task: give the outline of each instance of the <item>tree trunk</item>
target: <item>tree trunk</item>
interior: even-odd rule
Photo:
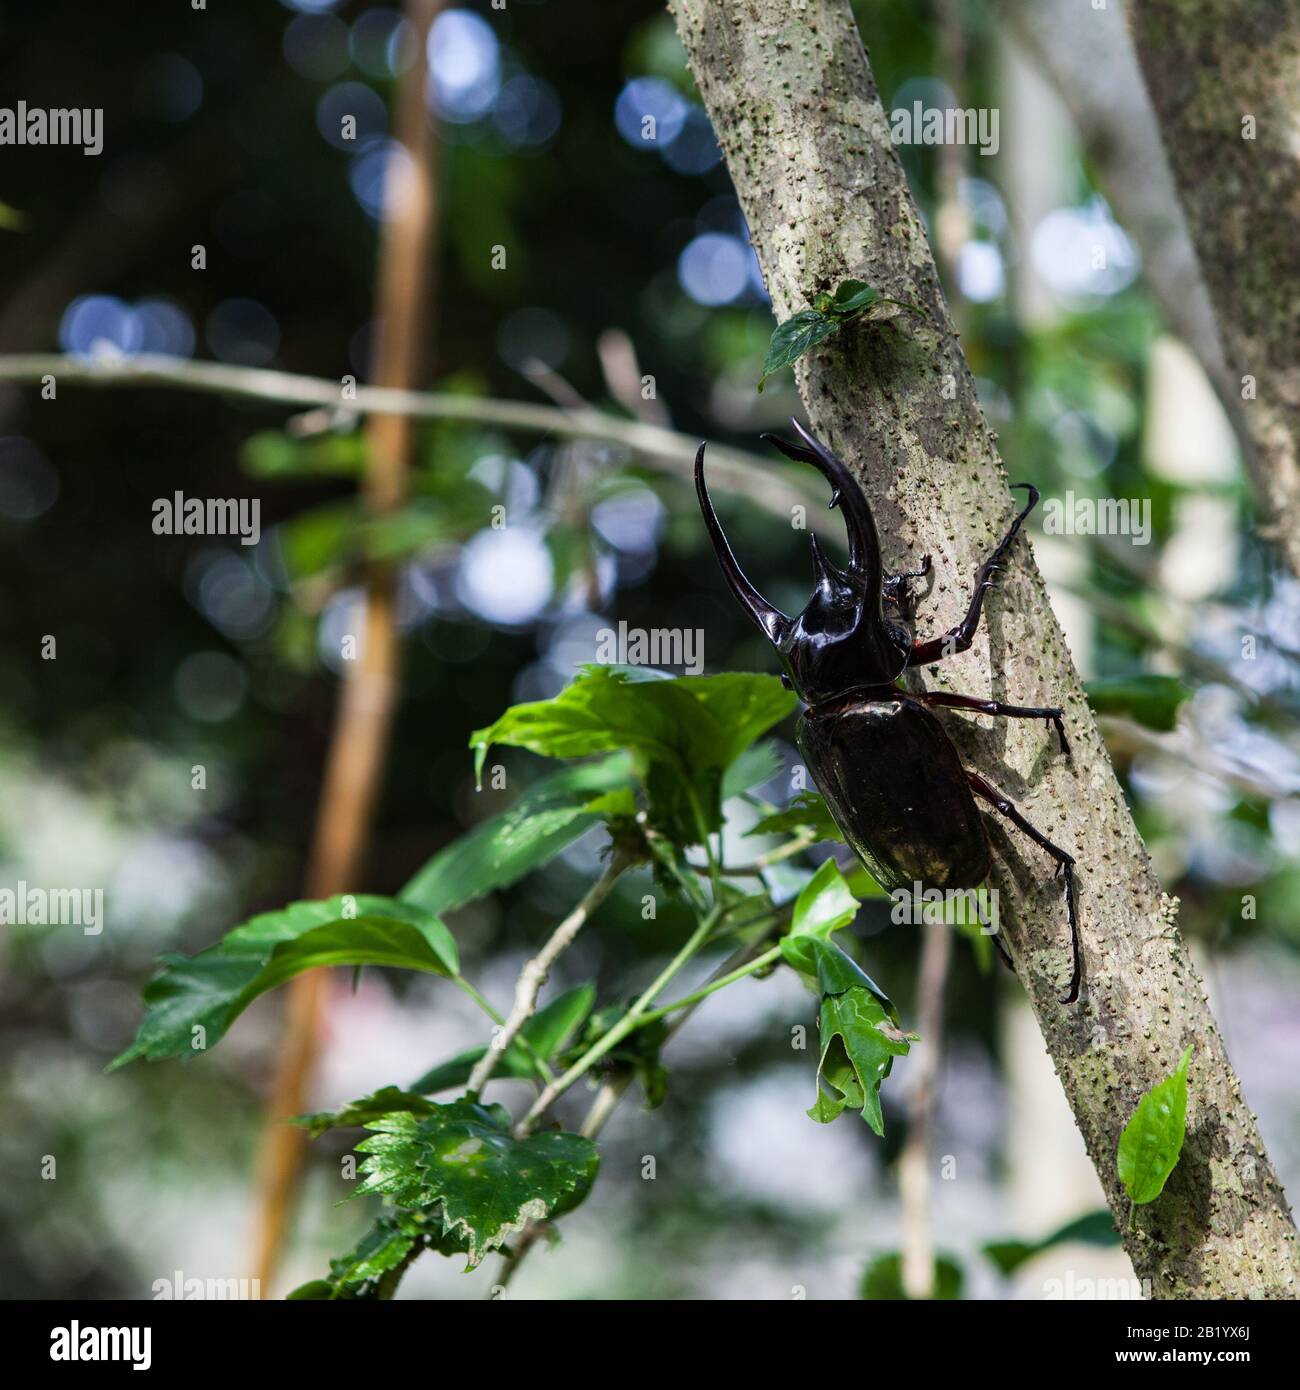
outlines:
[[[1243,401],[1240,413],[1251,438],[1248,460],[1261,503],[1272,513],[1272,525],[1260,531],[1278,543],[1294,573],[1300,574],[1300,307],[1300,150],[1296,138],[1300,84],[1300,0],[1132,0],[1129,6],[1133,36],[1219,326],[1228,367]]]
[[[1296,1292],[1297,1253],[1291,1216],[1176,926],[1176,902],[1160,892],[1026,543],[1018,545],[985,606],[985,620],[972,651],[927,670],[926,685],[1002,700],[1064,707],[1074,758],[1064,761],[1039,722],[1000,721],[990,730],[951,715],[944,720],[967,760],[1017,803],[1040,831],[1076,855],[1085,988],[1077,1005],[1059,1004],[1070,969],[1062,888],[1045,853],[990,819],[1002,929],[1135,1267],[1156,1297],[1292,1297]],[[749,224],[778,322],[809,306],[816,293],[856,277],[925,312],[850,327],[800,360],[797,380],[815,431],[850,463],[873,504],[890,565],[910,568],[931,552],[937,581],[921,608],[924,635],[938,634],[960,619],[976,569],[1000,537],[1016,505],[948,315],[923,226],[900,164],[847,0],[670,0],[678,26]],[[1181,1161],[1158,1201],[1132,1211],[1115,1172],[1118,1139],[1141,1094],[1170,1073],[1188,1043],[1195,1044],[1187,1138]]]

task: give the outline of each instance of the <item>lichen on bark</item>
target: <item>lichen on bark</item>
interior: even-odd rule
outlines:
[[[1026,540],[1021,540],[985,607],[985,619],[973,650],[925,671],[926,685],[1018,703],[1063,706],[1074,753],[1066,763],[1040,724],[1003,720],[990,730],[951,715],[943,719],[965,759],[1004,791],[1045,834],[1075,855],[1085,966],[1083,996],[1075,1007],[1057,1002],[1070,968],[1065,913],[1050,859],[1022,837],[990,819],[1003,931],[1137,1273],[1161,1297],[1294,1297],[1298,1270],[1294,1225],[1191,963],[1123,797]],[[912,568],[923,553],[934,555],[935,585],[920,607],[926,635],[941,633],[962,616],[975,570],[1004,530],[1015,504],[949,317],[919,211],[910,195],[848,0],[671,0],[670,4],[750,228],[778,322],[847,278],[863,279],[891,298],[921,307],[923,315],[850,326],[800,360],[796,377],[813,429],[854,468],[873,504],[891,566]],[[1171,1072],[1186,1044],[1195,1042],[1187,1143],[1164,1196],[1132,1212],[1115,1170],[1119,1134],[1142,1093]]]

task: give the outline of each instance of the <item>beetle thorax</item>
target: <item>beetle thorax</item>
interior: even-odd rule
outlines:
[[[797,694],[809,705],[819,705],[842,697],[857,689],[890,685],[906,667],[909,642],[906,631],[884,619],[880,594],[861,577],[832,566],[813,537],[813,553],[816,585],[812,597],[779,643],[778,650]]]

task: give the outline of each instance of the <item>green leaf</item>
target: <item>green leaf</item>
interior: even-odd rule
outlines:
[[[805,835],[812,842],[823,840],[842,840],[843,836],[835,823],[823,798],[815,792],[803,792],[788,808],[765,817],[745,833],[749,836],[768,834]]]
[[[819,1020],[821,1050],[817,1075],[818,1099],[807,1114],[820,1123],[831,1123],[846,1108],[860,1109],[863,1118],[879,1136],[883,1136],[883,1122],[879,1094],[880,1083],[889,1074],[894,1056],[906,1055],[915,1035],[900,1032],[897,1013],[891,1001],[841,948],[815,934],[805,934],[803,941],[812,956],[822,999]]]
[[[441,920],[416,905],[373,895],[340,895],[324,901],[295,903],[280,911],[262,914],[230,932],[222,942],[195,957],[163,956],[163,971],[144,988],[146,1011],[133,1044],[109,1065],[110,1071],[140,1057],[150,1060],[191,1055],[215,1045],[238,1016],[255,998],[307,969],[329,965],[386,965],[452,977],[459,971],[455,942]]]
[[[1100,679],[1087,682],[1085,688],[1090,703],[1095,713],[1123,715],[1146,727],[1168,732],[1175,728],[1178,708],[1192,693],[1177,677],[1160,675],[1138,675],[1133,677]]]
[[[1111,1246],[1119,1244],[1121,1238],[1115,1228],[1113,1215],[1109,1209],[1099,1209],[1079,1217],[1059,1227],[1037,1242],[1009,1240],[986,1243],[982,1252],[993,1261],[1004,1276],[1009,1276],[1030,1259],[1059,1244],[1077,1242],[1099,1246]]]
[[[363,1098],[349,1103],[337,1111],[316,1113],[292,1117],[289,1122],[308,1129],[311,1137],[316,1138],[331,1128],[360,1127],[385,1115],[401,1111],[418,1115],[431,1113],[432,1105],[424,1096],[405,1091],[395,1086],[388,1086]]]
[[[609,823],[635,819],[638,811],[635,795],[631,788],[619,788],[613,791],[605,793],[587,802],[584,809],[599,816]]]
[[[761,393],[767,379],[776,372],[792,364],[802,355],[834,333],[843,325],[861,316],[878,304],[892,304],[915,313],[920,312],[915,306],[884,298],[875,288],[860,280],[850,279],[841,283],[833,293],[821,292],[815,298],[812,308],[798,312],[775,329],[770,340],[762,374],[757,388]]]
[[[872,1261],[864,1272],[859,1294],[863,1300],[899,1301],[910,1298],[903,1285],[901,1256],[896,1251],[881,1256]],[[931,1298],[935,1300],[959,1300],[962,1296],[964,1277],[961,1267],[950,1257],[939,1255],[934,1260],[935,1278]]]
[[[533,1015],[522,1028],[521,1032],[538,1056],[549,1061],[569,1042],[588,1016],[594,1003],[596,992],[595,984],[585,983],[565,991]]]
[[[534,784],[505,812],[479,824],[434,856],[401,891],[400,898],[435,913],[446,913],[489,893],[511,885],[548,861],[597,822],[601,811],[593,803],[602,794],[628,787],[633,773],[630,758],[620,753],[550,775]]]
[[[647,1108],[652,1110],[658,1107],[666,1097],[668,1076],[659,1056],[668,1036],[667,1020],[660,1019],[631,1033],[612,1048],[602,1060],[602,1069],[622,1069],[629,1071],[642,1088]],[[626,1014],[627,1004],[615,1002],[604,1007],[591,1016],[578,1040],[556,1065],[567,1066],[607,1033]]]
[[[649,798],[651,820],[677,843],[692,844],[721,826],[721,775],[756,738],[794,709],[795,699],[774,677],[740,673],[703,677],[661,678],[654,672],[590,665],[554,699],[512,706],[494,723],[470,736],[479,776],[492,744],[509,744],[551,757],[575,757],[623,748],[632,754]]]
[[[1119,1177],[1134,1204],[1139,1205],[1155,1201],[1178,1161],[1184,1140],[1188,1091],[1188,1069],[1194,1046],[1190,1044],[1183,1053],[1175,1072],[1144,1095],[1121,1135],[1117,1158]]]
[[[867,989],[854,988],[822,1000],[820,1016],[821,1054],[817,1078],[819,1097],[807,1114],[820,1123],[830,1123],[846,1108],[861,1109],[862,1117],[879,1137],[884,1131],[879,1092],[881,1083],[891,1070],[893,1058],[909,1052],[909,1038],[896,1029],[876,995]]]
[[[372,1136],[358,1145],[365,1177],[355,1193],[377,1192],[440,1219],[444,1233],[464,1240],[471,1268],[529,1222],[559,1215],[579,1204],[589,1192],[600,1161],[594,1144],[580,1136],[552,1131],[517,1140],[510,1134],[510,1117],[503,1107],[461,1101],[434,1107],[431,1115],[420,1118],[404,1112],[369,1123]]]
[[[521,1030],[521,1035],[532,1048],[532,1053],[516,1039],[503,1053],[496,1066],[495,1075],[516,1079],[531,1079],[539,1073],[533,1055],[548,1062],[568,1043],[590,1012],[595,996],[595,985],[585,984],[566,991],[531,1017]],[[487,1052],[485,1046],[466,1050],[425,1074],[410,1087],[410,1091],[426,1095],[461,1085],[468,1081],[475,1065]]]
[[[447,1239],[421,1212],[399,1211],[383,1215],[350,1253],[332,1261],[328,1278],[309,1282],[292,1291],[287,1297],[294,1301],[351,1300],[376,1300],[392,1296],[386,1277],[403,1267],[415,1254],[424,1249],[435,1249],[445,1254],[457,1253],[465,1247]]]
[[[798,358],[838,330],[840,323],[816,309],[808,309],[800,312],[777,326],[772,335],[757,389],[761,392],[770,376],[794,363]]]
[[[879,291],[861,280],[849,279],[839,285],[827,304],[821,306],[824,313],[841,320],[857,316],[865,311],[882,298]]]
[[[328,432],[305,438],[296,438],[276,429],[254,433],[241,447],[239,457],[240,467],[249,475],[266,480],[287,479],[296,481],[308,477],[354,477],[359,475],[365,465],[366,449],[364,436],[359,432],[345,434]]]
[[[852,894],[836,862],[829,858],[821,866],[799,894],[796,900],[790,929],[780,942],[783,957],[792,966],[803,974],[814,977],[818,976],[818,961],[814,943],[827,943],[834,932],[850,924],[856,916],[860,903]]]
[[[722,792],[723,801],[740,795],[770,780],[782,770],[782,763],[780,754],[774,743],[769,740],[754,744],[743,751],[727,769],[723,777]]]

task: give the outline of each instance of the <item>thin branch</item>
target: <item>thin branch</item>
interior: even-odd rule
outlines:
[[[741,948],[721,963],[710,976],[705,988],[674,1006],[683,1008],[681,1015],[668,1026],[665,1044],[683,1027],[707,994],[722,981],[734,981],[751,972],[743,967],[752,963],[763,945],[761,939]],[[578,1132],[584,1137],[593,1140],[599,1135],[632,1084],[633,1074],[629,1069],[607,1079],[600,1088]],[[515,1277],[525,1257],[546,1228],[546,1222],[532,1222],[523,1229],[513,1242],[496,1287],[504,1289]],[[786,909],[776,915],[771,926],[775,928],[785,921],[790,912]]]
[[[323,407],[350,413],[457,421],[573,440],[598,441],[625,449],[681,477],[690,478],[699,439],[649,422],[626,419],[591,408],[575,409],[485,397],[367,385],[345,387],[340,381],[262,368],[254,368],[148,354],[86,358],[55,354],[0,355],[0,381],[38,383],[51,376],[57,384],[111,389],[161,387],[289,406]],[[710,445],[710,479],[789,521],[792,506],[806,505],[809,493],[785,480],[786,466],[742,450]]]
[[[602,874],[574,909],[556,928],[541,950],[525,964],[517,981],[513,1006],[504,1024],[483,1056],[475,1066],[468,1081],[467,1091],[469,1099],[477,1099],[493,1073],[499,1061],[535,1010],[538,996],[555,962],[573,942],[582,928],[609,894],[618,878],[629,866],[629,859],[615,851]]]
[[[711,909],[698,924],[695,930],[669,963],[635,1001],[619,1021],[560,1077],[546,1086],[524,1117],[515,1127],[515,1136],[522,1138],[530,1134],[547,1109],[566,1091],[624,1038],[637,1028],[659,993],[705,943],[716,925],[717,909]]]

